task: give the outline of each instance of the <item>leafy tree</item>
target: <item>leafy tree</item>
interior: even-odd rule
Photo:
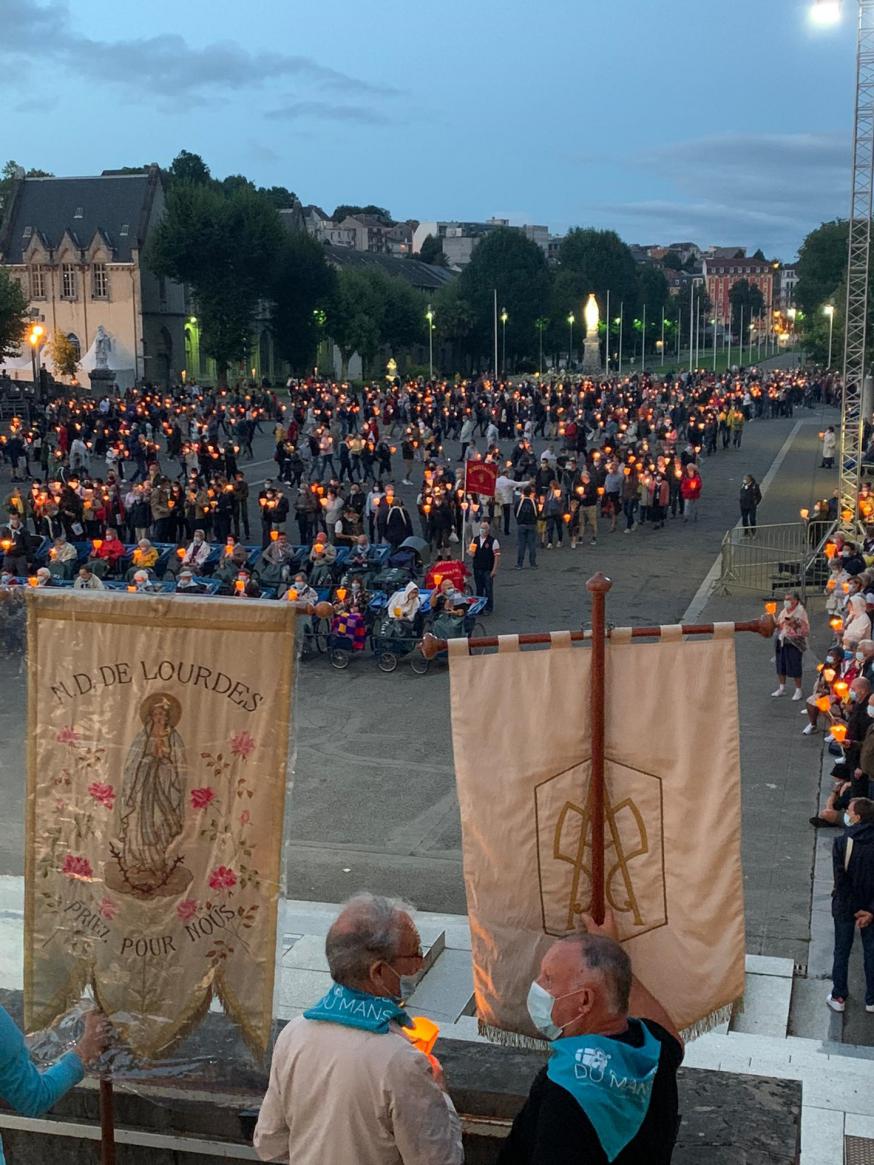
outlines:
[[[230,362],[246,358],[250,348],[250,331],[258,303],[270,285],[276,256],[288,236],[274,207],[256,191],[241,187],[227,194],[219,187],[182,181],[172,186],[167,199],[167,212],[154,235],[146,260],[155,273],[189,284],[203,328],[203,350],[216,360],[219,383],[225,386]]]
[[[566,236],[559,250],[558,263],[561,286],[572,293],[564,307],[565,311],[578,308],[581,301],[593,291],[600,301],[605,300],[605,294],[609,289],[612,303],[624,302],[627,310],[637,309],[637,266],[630,249],[614,231],[574,228]]]
[[[673,298],[670,308],[671,319],[679,321],[679,326],[681,345],[688,345],[690,332],[694,329],[694,319],[697,315],[701,318],[707,318],[712,310],[712,302],[707,292],[703,282],[693,284],[692,279],[683,283],[677,296]],[[693,288],[694,286],[694,305],[692,302]]]
[[[475,320],[470,339],[472,354],[481,358],[491,353],[494,319],[494,295],[496,291],[499,310],[506,308],[509,317],[506,332],[508,358],[532,355],[537,349],[537,335],[534,323],[549,304],[551,280],[548,265],[542,249],[518,230],[502,227],[485,236],[475,249],[471,260],[458,279],[460,294],[470,306]]]
[[[741,320],[741,311],[743,314],[743,325],[746,330],[754,319],[760,318],[764,305],[764,298],[760,289],[754,284],[745,279],[740,279],[732,286],[729,292],[729,298],[731,309],[732,331],[735,335],[739,335]]]
[[[383,286],[382,291],[385,306],[381,329],[381,342],[390,349],[395,356],[400,352],[422,342],[423,329],[425,328],[424,315],[427,306],[424,295],[403,278],[379,274]]]
[[[275,257],[275,270],[271,290],[273,306],[271,327],[275,338],[276,348],[281,357],[289,363],[295,372],[303,372],[311,365],[322,335],[321,312],[326,316],[329,331],[331,306],[337,291],[337,274],[326,262],[324,247],[304,232],[286,233]]]
[[[9,159],[0,171],[0,223],[2,223],[4,207],[7,203],[13,182],[20,176],[31,177],[50,177],[55,176],[50,172],[36,168],[32,168],[26,171],[16,161]]]
[[[836,220],[822,224],[807,235],[800,249],[797,267],[798,281],[795,292],[795,302],[809,318],[813,318],[823,304],[831,300],[846,273],[848,254],[848,224],[846,220]]]
[[[665,269],[679,271],[683,269],[683,262],[681,256],[675,251],[669,250],[662,260],[662,265]]]
[[[753,259],[761,261],[766,261],[766,258],[762,250],[759,248],[754,252]]]
[[[331,217],[332,221],[338,222],[349,216],[356,216],[362,214],[370,215],[381,220],[388,226],[395,225],[395,221],[387,209],[370,204],[363,206],[348,204],[340,204],[335,209]]]
[[[357,351],[361,357],[365,370],[374,359],[379,349],[385,308],[383,289],[379,280],[372,278],[373,274],[352,268],[342,268],[339,273],[337,290],[327,324],[327,330],[339,349],[341,356],[341,379],[346,379],[350,357]]]
[[[434,265],[446,267],[448,264],[443,251],[442,240],[437,236],[429,234],[423,242],[417,257],[423,262]]]
[[[460,368],[465,365],[465,353],[469,351],[470,342],[475,326],[475,315],[469,303],[462,295],[457,279],[440,289],[433,301],[435,313],[435,343],[450,345],[451,367]]]
[[[274,185],[268,188],[259,188],[260,193],[262,193],[268,201],[278,209],[287,209],[293,207],[296,201],[296,195],[283,186]]]
[[[173,160],[167,172],[170,185],[181,182],[199,185],[207,185],[211,180],[210,170],[200,155],[183,149]]]
[[[17,354],[24,338],[29,319],[27,298],[21,286],[6,270],[0,267],[0,360],[7,355]]]
[[[47,346],[47,352],[55,366],[57,373],[62,376],[75,376],[78,370],[79,356],[79,350],[68,338],[63,332],[56,331],[52,336]]]

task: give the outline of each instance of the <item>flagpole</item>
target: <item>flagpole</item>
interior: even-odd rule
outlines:
[[[114,1129],[114,1109],[113,1086],[111,1078],[101,1077],[99,1084],[99,1104],[101,1131],[101,1165],[116,1165],[116,1159]]]
[[[591,879],[592,891],[590,911],[596,923],[603,923],[605,915],[605,825],[604,814],[605,792],[605,681],[606,659],[606,596],[613,584],[611,579],[599,571],[585,583],[591,596],[592,652],[590,687],[591,734],[591,770],[589,799],[592,845]]]

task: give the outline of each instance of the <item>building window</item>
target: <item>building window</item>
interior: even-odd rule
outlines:
[[[129,223],[122,223],[120,230],[120,236],[124,237],[128,236],[129,232]]]
[[[80,206],[75,208],[74,219],[83,219],[83,208]]]
[[[92,297],[95,299],[108,299],[108,276],[106,264],[102,263],[94,263],[92,269]]]
[[[30,268],[30,299],[45,299],[45,272],[42,265],[35,265]]]
[[[75,265],[71,263],[64,263],[62,266],[62,298],[69,299],[77,299],[77,277]]]
[[[81,358],[81,349],[79,339],[75,333],[68,333],[67,339],[75,351],[77,363]]]

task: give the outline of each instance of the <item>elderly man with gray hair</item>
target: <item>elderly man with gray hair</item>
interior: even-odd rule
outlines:
[[[528,1009],[533,1024],[551,1044],[549,1063],[534,1079],[526,1104],[516,1118],[499,1158],[499,1165],[641,1165],[669,1165],[679,1124],[676,1072],[683,1058],[683,1042],[669,1014],[633,975],[630,958],[618,942],[614,918],[609,911],[602,927],[583,915],[587,931],[558,941],[547,950],[528,996]]]
[[[460,1165],[463,1157],[460,1121],[444,1088],[439,1064],[415,1048],[401,1030],[412,1022],[402,1007],[422,966],[421,941],[407,905],[363,892],[346,902],[329,930],[325,950],[334,985],[319,1002],[284,1027],[274,1047],[269,1084],[256,1127],[254,1145],[260,1160],[310,1165]]]

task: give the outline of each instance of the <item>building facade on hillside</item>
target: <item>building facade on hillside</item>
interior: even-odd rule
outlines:
[[[764,301],[761,318],[770,320],[774,305],[774,293],[775,271],[772,263],[744,255],[732,258],[715,255],[704,259],[703,272],[708,294],[717,318],[722,321],[727,320],[730,314],[730,293],[735,284],[743,279],[760,289]],[[718,251],[727,250],[719,247]]]
[[[0,239],[0,264],[19,282],[28,298],[33,318],[41,321],[49,334],[62,333],[75,345],[88,368],[88,355],[101,325],[112,341],[110,364],[119,374],[119,383],[143,379],[164,385],[176,377],[184,365],[185,294],[182,285],[155,276],[144,265],[144,250],[164,211],[164,191],[158,166],[139,173],[73,178],[20,178],[14,183]],[[28,354],[21,364],[29,370]]]
[[[784,312],[795,304],[795,292],[798,281],[798,273],[796,264],[782,266],[779,272],[779,301],[777,305]]]
[[[461,269],[468,264],[478,243],[494,230],[505,227],[521,231],[528,238],[535,242],[549,255],[550,237],[547,227],[534,225],[512,226],[508,219],[492,218],[486,222],[430,221],[420,222],[413,233],[412,242],[412,254],[418,254],[427,237],[432,236],[441,239],[443,253],[449,265],[455,269]]]

